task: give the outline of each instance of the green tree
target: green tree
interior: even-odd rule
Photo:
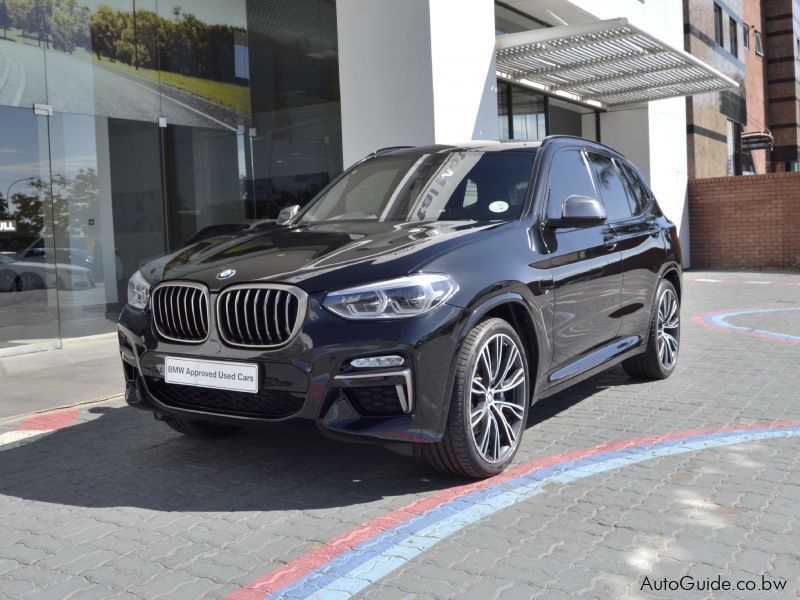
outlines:
[[[86,7],[80,6],[77,0],[51,0],[50,7],[50,12],[47,18],[48,29],[53,48],[59,50],[72,53],[78,47],[91,48],[91,40],[90,25],[91,11]]]
[[[91,15],[90,28],[92,44],[92,49],[99,60],[104,56],[108,58],[113,62],[117,59],[117,46],[116,42],[125,26],[124,14],[106,5],[100,5],[95,13]]]
[[[44,24],[44,8],[41,0],[6,0],[7,7],[9,14],[12,26],[21,30],[25,35],[36,37],[40,46],[44,36],[43,26]]]
[[[65,52],[71,53],[75,50],[78,24],[74,14],[68,11],[60,8],[54,9],[48,20],[51,39],[53,48]]]

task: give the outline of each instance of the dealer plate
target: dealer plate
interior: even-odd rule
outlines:
[[[186,385],[199,387],[253,393],[258,393],[258,365],[254,364],[180,358],[165,356],[164,374],[166,383]]]

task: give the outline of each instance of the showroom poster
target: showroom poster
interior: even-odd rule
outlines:
[[[250,118],[249,63],[244,0],[220,2],[212,0],[45,0],[0,0],[0,105],[27,106],[47,101],[56,111],[157,122],[159,117],[166,117],[169,124],[223,128],[232,130]]]

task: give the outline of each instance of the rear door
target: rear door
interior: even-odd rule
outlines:
[[[545,227],[545,242],[548,246],[554,289],[553,361],[551,369],[550,382],[555,384],[594,366],[591,359],[582,360],[595,350],[607,345],[616,338],[620,327],[620,320],[615,316],[618,311],[622,292],[621,255],[607,225],[601,224],[584,227],[563,228]],[[572,194],[598,198],[598,192],[591,174],[587,153],[579,147],[559,149],[553,158],[548,173],[546,219],[557,219],[561,217],[564,200]]]
[[[623,321],[620,336],[643,336],[649,327],[652,304],[659,281],[660,269],[666,259],[666,252],[663,236],[653,213],[654,201],[650,192],[635,169],[624,161],[615,160],[624,178],[632,216],[614,225],[616,232],[620,239],[623,268],[623,290],[622,299]]]

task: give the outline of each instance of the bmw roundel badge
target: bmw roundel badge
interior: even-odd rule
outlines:
[[[228,279],[232,277],[236,274],[236,270],[228,268],[220,271],[215,277],[220,280],[224,280]]]

